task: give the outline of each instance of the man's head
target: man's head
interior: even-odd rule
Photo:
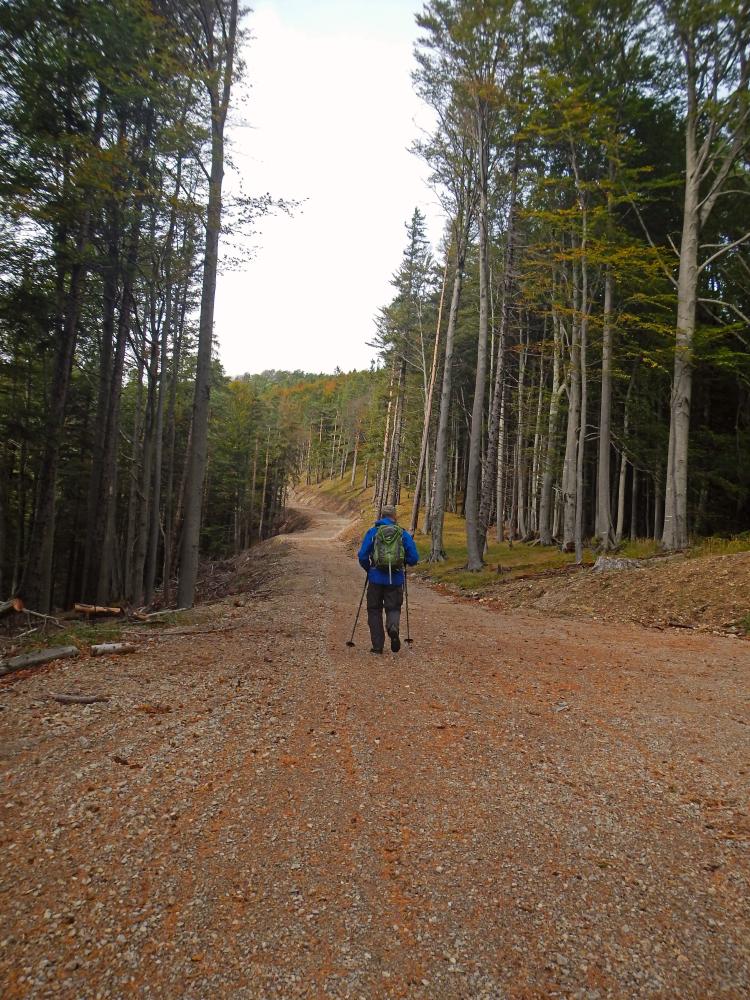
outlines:
[[[391,505],[384,505],[381,510],[381,518],[386,518],[395,521],[397,520],[398,513],[396,507]]]

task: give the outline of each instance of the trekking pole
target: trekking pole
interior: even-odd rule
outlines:
[[[366,573],[365,582],[360,600],[355,619],[350,639],[346,644],[349,647],[354,647],[355,645],[353,640],[360,613],[366,590],[368,581],[368,576]]]
[[[405,640],[407,644],[411,645],[414,641],[410,636],[409,611],[408,590],[406,569],[404,567],[404,589],[406,609],[407,636]]]

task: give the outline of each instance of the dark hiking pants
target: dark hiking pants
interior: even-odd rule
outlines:
[[[385,639],[382,613],[384,608],[386,615],[386,628],[394,625],[398,630],[400,621],[400,615],[403,598],[403,587],[399,585],[384,585],[368,582],[367,589],[367,613],[372,645],[374,649],[383,650]]]

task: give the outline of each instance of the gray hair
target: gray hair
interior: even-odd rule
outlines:
[[[396,507],[392,505],[384,505],[381,509],[381,518],[388,518],[393,520],[397,520],[398,513]]]

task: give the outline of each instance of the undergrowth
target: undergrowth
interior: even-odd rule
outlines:
[[[412,572],[436,582],[467,591],[478,592],[521,577],[538,576],[575,570],[575,553],[563,553],[558,547],[515,541],[513,545],[491,541],[485,554],[485,567],[476,573],[466,569],[467,555],[464,518],[446,512],[443,535],[446,560],[438,563],[428,563],[431,546],[430,536],[422,534],[418,526],[415,538],[421,561]],[[361,475],[354,486],[350,486],[348,477],[326,481],[313,488],[326,495],[341,499],[359,497],[363,503],[358,528],[363,534],[373,522],[372,489],[363,492]],[[750,550],[750,532],[730,538],[709,537],[698,540],[685,555],[691,558],[732,554]],[[622,558],[646,560],[666,555],[657,539],[625,539],[612,555]],[[404,527],[409,525],[412,497],[407,494],[399,507],[399,523]],[[583,552],[583,566],[592,566],[599,553],[588,546]],[[746,630],[750,630],[750,615],[747,623]]]
[[[10,634],[2,639],[3,646],[12,646],[15,656],[55,646],[75,646],[83,652],[87,652],[91,645],[123,641],[127,639],[127,631],[128,627],[148,629],[156,631],[169,627],[198,623],[212,618],[213,613],[211,609],[196,608],[189,611],[170,612],[148,622],[117,620],[96,621],[82,620],[63,620],[62,629],[49,622],[27,635],[15,635]]]
[[[746,532],[728,537],[711,536],[700,539],[694,542],[687,554],[691,557],[727,555],[750,551],[750,532]]]

